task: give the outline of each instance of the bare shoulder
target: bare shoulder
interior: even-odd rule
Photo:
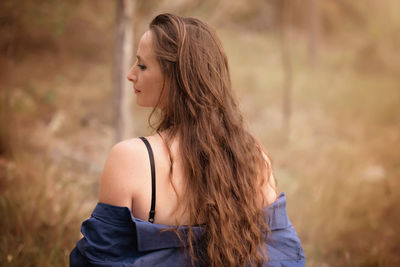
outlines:
[[[267,205],[272,203],[276,200],[278,196],[278,192],[276,178],[274,177],[272,165],[272,161],[269,155],[262,149],[262,153],[265,160],[269,167],[269,172],[265,176],[264,193],[267,203],[264,203]]]
[[[148,159],[146,148],[141,140],[136,138],[120,142],[114,145],[110,151],[103,170],[100,182],[99,197],[99,201],[105,203],[118,206],[124,206],[131,207],[132,200],[136,190],[140,190],[142,174],[145,171],[143,167]]]

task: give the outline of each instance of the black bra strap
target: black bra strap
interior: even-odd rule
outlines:
[[[155,168],[153,152],[149,142],[148,141],[145,137],[139,137],[145,144],[148,151],[149,156],[150,160],[151,173],[152,185],[152,193],[151,208],[149,213],[149,217],[148,221],[152,223],[154,222],[155,212],[156,192],[156,184]]]

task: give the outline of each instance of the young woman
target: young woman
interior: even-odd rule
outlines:
[[[170,14],[161,14],[154,18],[149,27],[140,40],[136,62],[126,77],[132,82],[138,106],[152,107],[160,112],[160,119],[154,136],[136,138],[118,143],[112,148],[104,168],[100,184],[99,201],[91,217],[82,224],[83,237],[71,253],[70,258],[71,266],[296,266],[305,266],[304,253],[297,235],[286,214],[284,194],[278,195],[271,169],[271,162],[255,139],[246,131],[232,91],[226,55],[214,31],[202,21],[192,18],[184,18]]]

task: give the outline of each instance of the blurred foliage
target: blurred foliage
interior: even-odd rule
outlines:
[[[64,32],[69,17],[74,10],[74,8],[82,2],[81,0],[64,1],[60,0],[22,0],[18,1],[10,0],[3,0],[0,4],[0,19],[1,43],[0,50],[6,52],[12,45],[12,49],[20,50],[25,49],[48,49],[55,44],[57,40]]]
[[[318,38],[312,39],[311,0],[239,0],[230,2],[221,0],[136,1],[134,21],[136,43],[152,17],[161,11],[199,17],[215,27],[223,43],[230,62],[232,81],[250,129],[265,145],[273,160],[280,191],[287,192],[289,215],[301,238],[307,257],[308,266],[396,266],[400,264],[400,232],[398,228],[400,209],[400,152],[397,148],[400,141],[400,33],[400,2],[393,0],[369,0],[363,1],[335,0],[317,1]],[[0,5],[0,235],[0,266],[68,266],[68,252],[79,238],[79,223],[88,216],[96,200],[97,182],[112,139],[112,121],[111,60],[113,39],[114,1],[2,0]],[[282,34],[287,30],[293,76],[291,132],[287,143],[282,138],[282,89],[285,75],[282,66]],[[147,118],[149,110],[133,108],[136,135],[148,135]],[[310,42],[316,42],[312,49],[318,49],[316,64],[309,64]]]

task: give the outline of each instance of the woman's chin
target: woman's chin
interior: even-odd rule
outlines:
[[[139,107],[150,108],[155,106],[153,105],[152,104],[140,101],[137,100],[136,103]]]
[[[160,106],[160,104],[156,106],[156,104],[155,103],[151,103],[143,101],[139,100],[141,99],[136,98],[136,102],[137,106],[147,108],[153,108],[155,107],[157,109],[163,109]]]

